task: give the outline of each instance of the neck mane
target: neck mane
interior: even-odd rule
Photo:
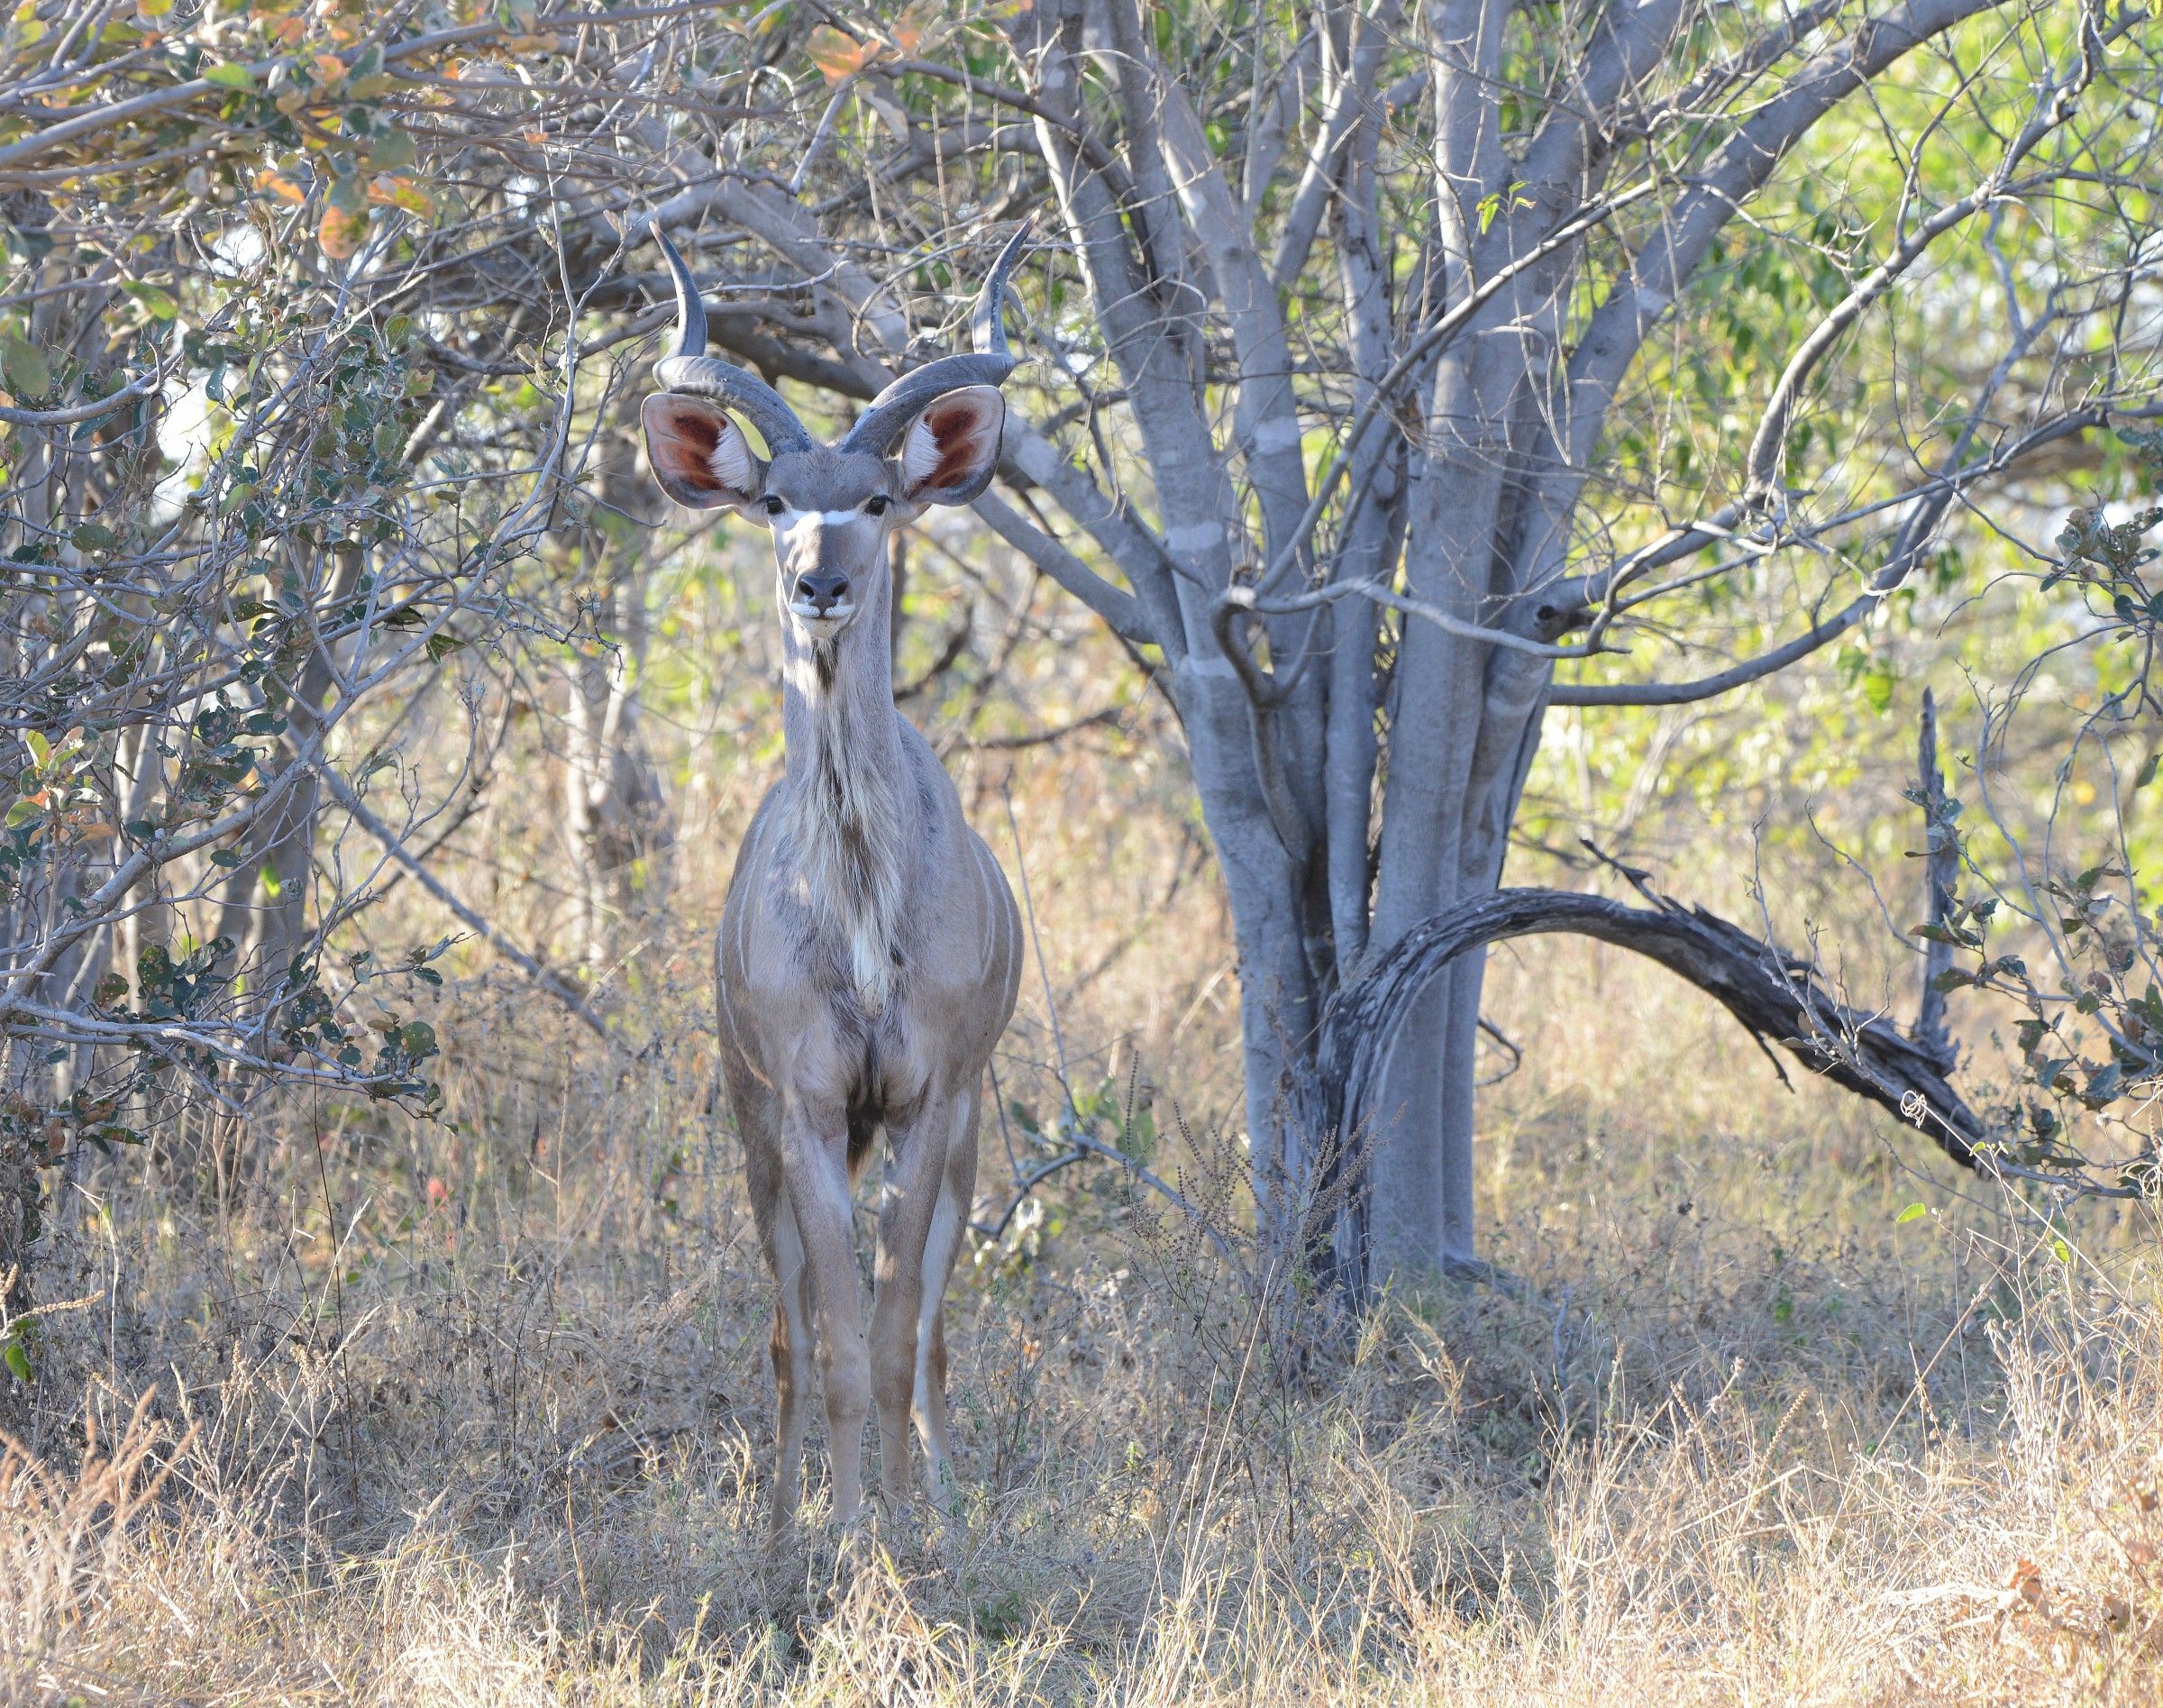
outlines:
[[[812,915],[835,934],[843,967],[865,1012],[879,1014],[890,997],[899,961],[898,943],[908,849],[917,809],[892,696],[888,620],[882,599],[865,608],[830,643],[814,643],[796,622],[784,618],[783,711],[786,763],[784,817]]]

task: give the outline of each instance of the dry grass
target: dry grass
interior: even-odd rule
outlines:
[[[457,950],[430,1018],[444,1043],[445,1119],[423,1126],[371,1105],[290,1096],[242,1128],[197,1121],[68,1184],[39,1265],[35,1342],[39,1377],[22,1443],[0,1460],[0,1703],[1456,1703],[2152,1702],[2159,1694],[2163,1306],[2148,1213],[2094,1207],[2053,1233],[1915,1174],[1930,1155],[1821,1086],[1789,1094],[1709,1002],[1611,950],[1549,939],[1495,951],[1489,1010],[1526,1058],[1482,1103],[1483,1243],[1524,1288],[1392,1298],[1356,1344],[1285,1377],[1237,1273],[1101,1164],[1058,1174],[965,1268],[950,1303],[963,1520],[944,1554],[871,1534],[776,1563],[760,1535],[771,1415],[766,1301],[726,1122],[712,1110],[707,952],[727,852],[772,767],[771,629],[736,581],[686,560],[657,595],[672,638],[643,681],[680,838],[675,870],[599,982],[623,1046],[599,1046],[516,980]],[[1069,1083],[1124,1105],[1145,1073],[1163,1087],[1155,1165],[1237,1227],[1237,1174],[1213,1134],[1238,1107],[1236,995],[1222,908],[1162,708],[1054,611],[989,705],[957,679],[925,715],[1008,872],[1027,870],[1042,940],[997,1069],[1007,1119],[984,1136],[986,1213]],[[1913,974],[1873,948],[1855,874],[1816,846],[1757,848],[1749,827],[1802,814],[1722,793],[1724,824],[1666,808],[1675,890],[1747,919],[1761,857],[1784,935],[1829,913],[1828,964],[1862,1000],[1897,996]],[[571,939],[547,721],[516,710],[501,787],[437,864],[512,937],[546,952]],[[444,928],[409,884],[347,927],[388,964]],[[1018,755],[959,744],[960,730],[1045,727],[1101,707],[1110,695],[1130,724]],[[442,707],[409,754],[441,799],[463,745]],[[1861,792],[1853,803],[1893,883],[1903,807]],[[924,583],[912,648],[934,647],[963,590]],[[1880,795],[1907,760],[1863,766]]]
[[[1903,1172],[1920,1154],[1815,1086],[1790,1097],[1700,1000],[1594,946],[1550,945],[1496,965],[1495,1014],[1529,1047],[1527,1068],[1492,1094],[1483,1167],[1492,1247],[1528,1290],[1396,1298],[1344,1355],[1281,1381],[1237,1276],[1107,1172],[1062,1174],[955,1289],[955,1394],[967,1513],[946,1557],[862,1537],[778,1565],[762,1555],[758,1515],[770,1411],[764,1301],[725,1126],[707,1111],[698,996],[637,995],[641,1057],[572,1041],[507,985],[457,989],[450,1126],[426,1129],[349,1105],[288,1105],[224,1201],[129,1158],[84,1180],[61,1212],[41,1296],[96,1298],[43,1322],[33,1439],[0,1470],[0,1701],[105,1703],[1637,1702],[2152,1701],[2159,1689],[2163,1304],[2140,1217],[2068,1227],[2064,1259],[2031,1228]],[[1136,1040],[1145,1061],[1181,1054],[1206,1106],[1226,1032],[1189,993]],[[1224,1181],[1220,1150],[1174,1130],[1158,1160],[1203,1194]],[[1129,972],[1067,1015],[1077,1055],[1126,1003]],[[1030,1104],[1041,1008],[1018,1031],[1005,1090]],[[1007,1167],[997,1129],[987,1135],[987,1189]]]

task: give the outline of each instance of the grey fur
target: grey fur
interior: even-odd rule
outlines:
[[[701,404],[647,402],[649,452],[671,492],[701,507],[726,506],[772,529],[783,635],[784,772],[755,813],[733,873],[715,948],[721,1066],[744,1146],[754,1218],[778,1289],[772,1353],[780,1406],[772,1522],[786,1530],[797,1507],[809,1360],[816,1347],[822,1367],[836,1520],[852,1520],[861,1502],[862,1423],[877,1400],[884,1500],[899,1507],[910,1493],[908,1420],[913,1410],[934,1493],[944,1495],[948,1456],[942,1300],[972,1201],[981,1078],[1012,1011],[1020,973],[1020,919],[1009,889],[927,742],[893,707],[887,532],[929,503],[966,503],[991,479],[1004,415],[996,394],[951,398],[897,460],[884,454],[933,404],[1014,366],[1004,349],[922,369],[884,396],[910,406],[890,432],[858,430],[835,448],[768,435],[773,460],[760,464],[721,405],[757,416],[739,370]],[[852,1242],[852,1191],[878,1129],[887,1137],[872,1319],[866,1337]],[[691,361],[708,360],[686,348],[658,370],[677,392]],[[1018,237],[986,288],[994,324]],[[686,345],[700,319],[679,262]]]

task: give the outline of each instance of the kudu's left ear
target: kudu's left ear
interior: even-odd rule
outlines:
[[[1003,399],[996,386],[972,384],[946,393],[930,403],[907,430],[899,452],[904,499],[914,505],[958,505],[972,501],[987,489],[998,465],[1005,414]]]

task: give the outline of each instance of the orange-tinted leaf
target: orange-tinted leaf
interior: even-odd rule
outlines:
[[[905,57],[916,57],[926,33],[938,20],[940,9],[929,0],[917,0],[902,11],[891,26],[892,37]]]
[[[822,25],[812,32],[808,42],[809,56],[829,83],[838,83],[862,70],[872,56],[870,43],[856,41],[830,25]]]
[[[347,260],[357,252],[365,238],[368,226],[368,216],[365,211],[351,212],[333,205],[326,207],[318,233],[318,242],[324,254],[334,260]]]
[[[2007,1587],[2012,1590],[2024,1601],[2032,1604],[2040,1601],[2045,1592],[2040,1567],[2030,1558],[2022,1557],[2016,1561],[2009,1576]]]
[[[424,217],[432,216],[436,209],[433,199],[411,177],[404,175],[379,174],[370,182],[367,199],[372,204],[395,206]]]
[[[347,68],[343,60],[334,54],[318,52],[315,57],[314,66],[316,80],[325,86],[334,85],[343,80],[347,73]]]
[[[295,206],[306,200],[306,192],[296,183],[273,169],[266,168],[257,173],[253,181],[258,191]]]

